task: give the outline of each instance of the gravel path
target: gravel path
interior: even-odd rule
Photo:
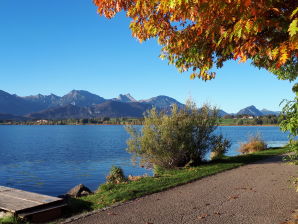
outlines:
[[[125,224],[164,224],[200,223],[215,224],[279,224],[283,223],[292,216],[293,211],[298,208],[298,195],[289,180],[291,176],[297,176],[298,172],[298,166],[291,165],[281,162],[281,156],[276,156],[271,158],[218,174],[181,186],[162,192],[147,196],[103,211],[99,211],[79,217],[75,217],[66,221],[67,223],[78,224],[82,223],[87,224]]]

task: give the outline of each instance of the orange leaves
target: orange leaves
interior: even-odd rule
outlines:
[[[109,19],[113,17],[119,12],[123,9],[126,10],[131,2],[131,0],[93,0],[94,4],[98,6],[98,10],[97,11],[100,15],[104,15],[106,18],[110,18]]]
[[[98,7],[99,14],[110,18],[122,10],[127,11],[127,16],[132,18],[131,28],[134,36],[141,41],[151,38],[157,37],[159,44],[163,45],[163,58],[168,59],[170,64],[174,64],[182,72],[194,68],[201,72],[191,74],[190,78],[200,78],[208,81],[216,76],[210,70],[214,64],[221,67],[224,61],[234,59],[242,62],[251,59],[255,65],[271,70],[281,67],[291,61],[297,61],[298,52],[298,0],[292,0],[283,1],[221,0],[212,1],[204,0],[93,0]]]
[[[247,56],[245,55],[243,55],[239,61],[239,63],[243,63],[247,61]]]
[[[249,7],[251,4],[251,0],[244,0],[243,3],[243,4],[245,7]]]

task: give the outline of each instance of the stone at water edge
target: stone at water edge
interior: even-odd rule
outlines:
[[[75,197],[75,198],[89,195],[93,193],[89,188],[82,184],[80,184],[76,186],[69,190],[66,195],[71,197]]]

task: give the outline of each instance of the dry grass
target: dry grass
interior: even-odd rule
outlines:
[[[267,145],[258,133],[257,135],[250,137],[247,143],[241,143],[239,150],[242,154],[247,154],[256,152],[265,150],[267,149]]]

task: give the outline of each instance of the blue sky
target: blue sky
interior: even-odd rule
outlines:
[[[154,39],[141,44],[133,38],[129,29],[129,19],[122,13],[112,20],[108,20],[98,15],[92,1],[54,0],[32,0],[22,1],[0,0],[0,89],[12,93],[22,96],[33,94],[48,94],[53,93],[61,96],[74,89],[87,90],[106,98],[112,98],[121,93],[129,93],[137,99],[144,99],[159,95],[165,95],[170,96],[182,102],[191,96],[199,105],[206,102],[216,105],[228,112],[236,112],[242,108],[253,104],[260,109],[280,110],[279,104],[282,99],[290,99],[294,97],[291,91],[292,83],[279,80],[273,75],[264,70],[259,70],[248,63],[242,64],[232,61],[225,64],[224,68],[217,71],[217,79],[207,82],[189,79],[189,73],[179,74],[174,66],[169,66],[167,62],[159,59],[160,47]]]

